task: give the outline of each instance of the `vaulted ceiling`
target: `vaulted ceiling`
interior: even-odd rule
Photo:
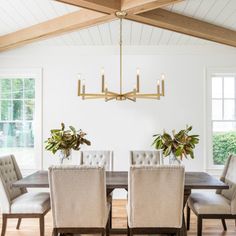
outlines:
[[[0,48],[1,46],[1,37],[22,29],[62,16],[72,13],[76,14],[82,8],[68,4],[63,3],[59,1],[43,0],[0,0]],[[175,13],[187,16],[235,31],[236,31],[236,0],[184,0],[162,8]],[[197,38],[176,32],[149,25],[127,20],[124,21],[124,44],[131,45],[197,45],[212,44],[213,42]],[[119,23],[116,19],[106,23],[96,24],[88,28],[77,30],[70,32],[48,39],[39,42],[39,44],[54,45],[117,45],[119,36]],[[72,0],[66,0],[63,2],[69,2]],[[142,14],[146,17],[147,13]],[[188,24],[184,18],[185,24]]]

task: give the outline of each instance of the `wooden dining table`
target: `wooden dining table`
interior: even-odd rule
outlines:
[[[224,183],[216,178],[204,172],[186,172],[185,175],[184,200],[184,206],[185,206],[190,195],[192,190],[195,189],[227,189],[230,187]],[[19,180],[12,184],[13,187],[39,188],[49,188],[48,171],[38,171],[34,173]],[[125,189],[128,191],[128,171],[106,171],[106,182],[107,194],[111,193],[115,189]],[[118,229],[111,228],[111,234],[126,234],[128,230],[119,228]],[[185,222],[183,219],[183,225],[181,235],[186,236],[187,232]],[[166,180],[166,184],[168,185],[168,180]]]

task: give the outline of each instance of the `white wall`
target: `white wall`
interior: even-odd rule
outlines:
[[[99,76],[100,68],[104,66],[109,87],[114,90],[118,88],[119,74],[117,48],[103,47],[53,47],[49,48],[44,46],[38,47],[30,46],[0,54],[0,68],[27,68],[38,67],[43,68],[43,140],[48,137],[50,129],[59,127],[62,121],[69,125],[73,125],[77,128],[81,128],[88,133],[88,137],[92,142],[91,149],[107,149],[114,150],[115,156],[115,170],[127,170],[129,150],[136,149],[151,149],[152,135],[165,129],[169,131],[184,128],[186,124],[193,125],[193,132],[200,135],[201,142],[195,150],[196,160],[185,161],[186,169],[199,171],[204,169],[204,112],[205,108],[204,93],[204,75],[206,67],[236,67],[236,52],[234,48],[220,46],[212,47],[132,47],[124,49],[127,53],[124,59],[124,87],[128,90],[132,89],[135,82],[136,66],[140,67],[141,73],[141,91],[155,91],[158,76],[164,71],[166,75],[166,96],[159,101],[151,100],[139,100],[135,103],[128,101],[123,102],[113,101],[107,103],[101,100],[90,100],[82,101],[77,95],[77,81],[76,74],[81,73],[85,77],[88,91],[95,91],[100,89],[100,83]],[[54,157],[44,150],[44,168],[51,164],[56,162]]]

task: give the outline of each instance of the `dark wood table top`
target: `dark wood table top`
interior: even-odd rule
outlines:
[[[204,172],[186,172],[185,175],[185,190],[198,189],[226,189],[230,188],[226,184],[214,177]],[[23,178],[24,179],[19,180],[12,184],[13,187],[17,187],[38,188],[47,188],[49,187],[48,176],[48,171],[38,171],[36,172]],[[109,171],[111,172],[106,172],[106,181],[107,189],[125,188],[126,190],[128,187],[128,172],[126,171]],[[167,181],[166,185],[167,183],[168,185],[168,179]]]

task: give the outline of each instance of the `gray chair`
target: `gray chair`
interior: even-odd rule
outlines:
[[[49,168],[49,183],[50,189],[53,220],[53,235],[57,236],[60,233],[64,234],[68,233],[81,234],[90,234],[101,233],[102,236],[105,234],[109,235],[109,217],[110,205],[107,201],[106,194],[106,175],[103,167],[74,166],[55,166]]]
[[[182,227],[183,209],[184,187],[185,172],[183,166],[173,166],[162,165],[160,166],[131,166],[129,173],[129,184],[127,212],[128,212],[128,234],[132,236],[134,234],[179,234]]]
[[[141,150],[139,151],[130,151],[130,165],[148,165],[153,166],[163,164],[162,153],[162,151],[160,150],[151,151],[145,150]]]
[[[221,219],[223,226],[224,230],[227,230],[225,219],[236,219],[236,157],[231,155],[228,159],[225,166],[221,179],[224,182],[229,185],[230,188],[226,190],[218,190],[215,192],[193,193],[189,197],[187,209],[187,229],[191,228],[190,227],[190,214],[191,210],[196,214],[198,223],[197,231],[197,235],[200,236],[202,235],[202,223],[203,219]]]
[[[49,193],[43,192],[29,192],[24,188],[18,188],[12,187],[12,183],[22,178],[21,172],[13,155],[8,155],[0,157],[0,200],[2,215],[2,229],[1,236],[5,235],[7,224],[7,220],[10,218],[18,218],[17,229],[21,228],[20,227],[22,217],[23,218],[39,218],[40,224],[40,236],[44,236],[44,217],[50,209],[50,197]]]

